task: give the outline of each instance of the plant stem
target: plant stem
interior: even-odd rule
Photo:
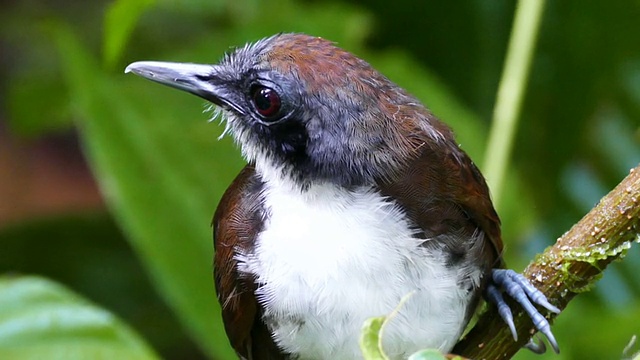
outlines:
[[[517,6],[512,33],[510,38],[504,67],[497,95],[493,116],[487,151],[485,157],[485,174],[492,189],[494,205],[499,208],[506,170],[512,148],[525,87],[530,70],[531,61],[545,2],[544,0],[520,0]]]

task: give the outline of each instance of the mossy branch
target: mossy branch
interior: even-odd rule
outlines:
[[[640,164],[613,190],[607,195],[587,214],[554,244],[536,257],[524,271],[524,275],[547,296],[551,303],[562,309],[578,294],[589,290],[601,276],[606,267],[615,260],[623,258],[633,242],[640,242]],[[518,341],[514,341],[508,329],[493,306],[483,314],[468,335],[455,346],[453,352],[472,359],[509,359],[526,343],[535,332],[531,321],[516,304],[514,310],[515,325],[518,332]],[[552,320],[558,315],[548,314],[548,319]]]

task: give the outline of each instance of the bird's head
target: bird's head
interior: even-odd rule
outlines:
[[[415,99],[359,58],[324,39],[301,34],[280,34],[249,44],[226,55],[219,64],[207,65],[143,61],[130,64],[126,70],[151,80],[195,94],[216,105],[227,122],[227,128],[241,147],[243,155],[264,175],[286,177],[302,185],[311,182],[330,182],[343,186],[366,185],[391,176],[416,155],[421,147],[451,138],[450,130],[436,119]]]

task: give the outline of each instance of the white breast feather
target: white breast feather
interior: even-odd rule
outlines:
[[[405,358],[416,350],[428,347],[449,351],[463,331],[465,314],[470,295],[457,285],[458,273],[456,269],[445,267],[443,255],[427,253],[420,245],[423,240],[412,237],[410,227],[401,209],[370,188],[361,188],[350,191],[331,185],[314,185],[303,194],[289,183],[266,176],[265,207],[271,215],[257,241],[254,254],[241,254],[237,256],[239,270],[259,275],[257,280],[264,285],[257,291],[258,300],[265,306],[265,317],[277,321],[273,329],[276,341],[286,351],[300,354],[300,359],[361,359],[358,343],[361,328],[366,318],[390,314],[404,295],[415,292],[386,327],[383,341],[384,349],[391,358]]]

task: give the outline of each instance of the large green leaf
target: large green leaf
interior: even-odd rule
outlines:
[[[127,326],[106,310],[101,309],[61,286],[48,280],[36,277],[20,277],[2,276],[0,280],[0,359],[62,359],[66,360],[81,359],[158,359],[153,351]]]
[[[221,325],[220,313],[215,297],[211,272],[211,258],[213,251],[211,242],[210,217],[216,204],[215,193],[221,189],[207,188],[208,184],[224,183],[215,179],[215,173],[206,170],[216,168],[224,173],[232,174],[236,171],[227,160],[218,165],[211,155],[215,138],[206,127],[206,122],[189,124],[150,107],[136,106],[133,102],[144,102],[144,96],[135,95],[137,89],[117,82],[126,76],[121,72],[106,75],[97,65],[93,56],[85,51],[71,31],[64,26],[56,25],[52,30],[61,56],[61,60],[79,123],[84,147],[108,204],[140,257],[150,272],[157,287],[187,328],[203,348],[218,358],[230,357],[232,353]],[[198,115],[186,113],[184,118],[198,120]],[[223,148],[231,145],[227,142],[217,144]]]

